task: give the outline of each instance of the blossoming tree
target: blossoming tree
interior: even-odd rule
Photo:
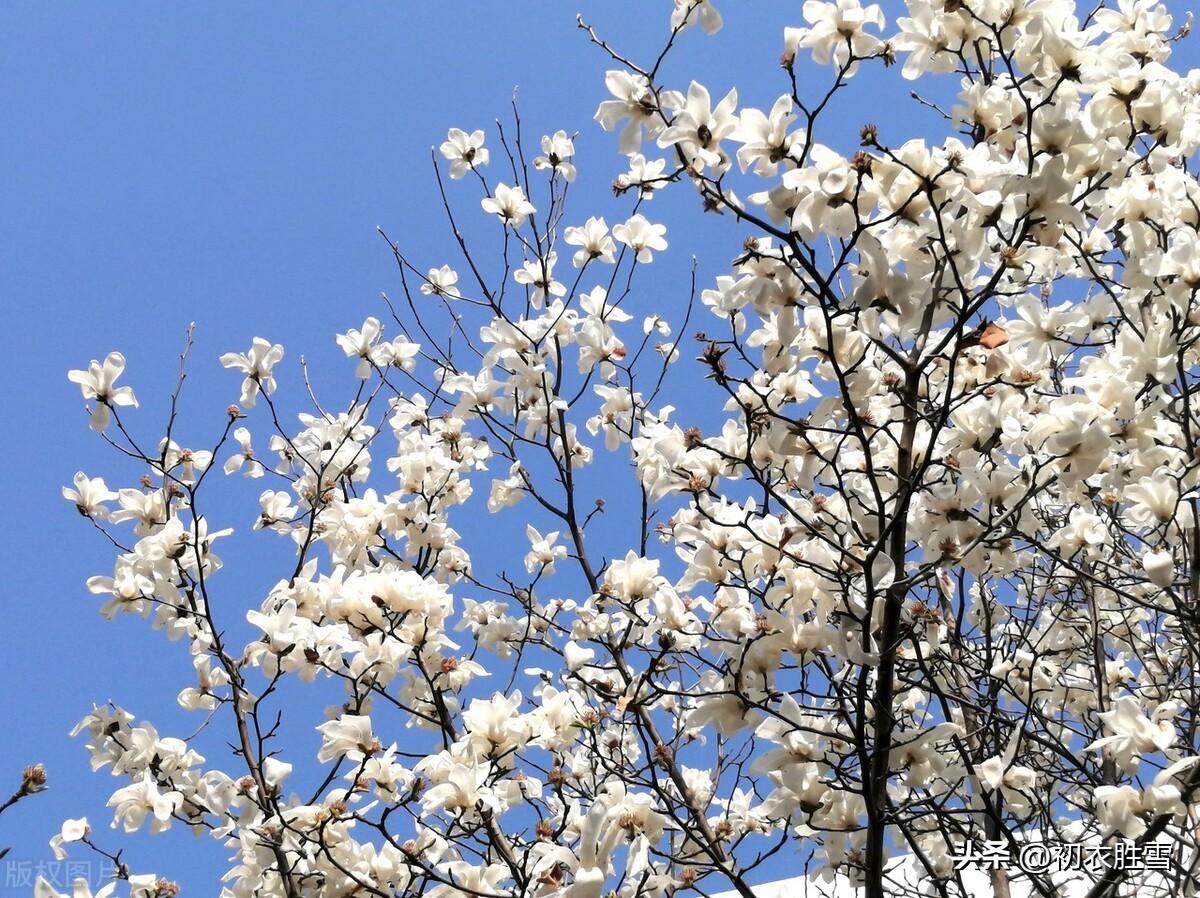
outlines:
[[[1167,67],[1176,27],[1156,0],[1130,0],[1088,11],[1067,0],[913,0],[890,33],[879,6],[807,0],[803,25],[785,31],[778,98],[765,112],[691,84],[662,84],[663,61],[690,26],[715,33],[723,22],[708,0],[676,0],[660,56],[636,61],[581,20],[582,38],[613,61],[596,118],[629,161],[616,186],[619,224],[569,205],[574,139],[558,130],[529,155],[519,116],[493,136],[452,129],[435,160],[454,262],[428,268],[390,238],[404,297],[336,339],[355,367],[360,387],[336,409],[316,402],[294,422],[276,389],[285,349],[263,338],[220,359],[242,385],[223,432],[190,449],[174,412],[164,432],[145,429],[119,353],[74,372],[101,438],[144,471],[140,482],[117,485],[83,472],[64,493],[116,546],[115,570],[88,582],[107,615],[138,613],[190,648],[196,676],[178,698],[224,731],[233,753],[213,759],[114,705],[98,706],[79,724],[94,762],[126,780],[109,802],[124,830],[193,827],[228,846],[224,896],[623,897],[753,892],[786,864],[811,871],[811,894],[964,895],[963,845],[1122,844],[1154,865],[986,872],[995,895],[1191,895],[1200,892],[1194,836],[1200,817],[1200,533],[1196,526],[1200,411],[1194,411],[1200,330],[1200,188],[1190,166],[1200,141],[1200,76]],[[868,124],[856,149],[821,142],[842,87],[864,70],[958,89],[942,133],[895,146]],[[691,190],[730,224],[730,270],[714,282],[640,296],[641,272],[669,248],[650,201],[659,190]],[[259,605],[239,608],[217,542],[252,521],[255,539],[291,541],[295,556]],[[498,571],[472,561],[493,530],[487,514],[522,524],[529,552]],[[221,473],[244,475],[253,512],[218,523],[205,504]],[[320,731],[319,753],[304,758],[280,736],[279,714]],[[55,838],[55,850],[113,850],[80,819]],[[133,895],[171,895],[173,884],[120,867]],[[340,689],[340,709],[295,701],[318,680]],[[468,215],[494,219],[494,251],[463,235]],[[796,75],[807,56],[829,70],[823,87]]]

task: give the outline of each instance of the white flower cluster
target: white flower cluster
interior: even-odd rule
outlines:
[[[95,765],[129,780],[110,800],[125,830],[186,825],[222,840],[232,853],[222,896],[430,895],[434,898],[636,898],[750,888],[779,849],[797,855],[828,883],[861,884],[869,897],[926,893],[884,876],[889,854],[910,851],[939,895],[965,895],[951,856],[964,841],[1172,839],[1175,865],[1152,880],[1109,883],[1147,896],[1188,893],[1200,805],[1200,701],[1197,697],[1200,413],[1190,408],[1200,377],[1200,185],[1192,171],[1200,141],[1200,73],[1171,70],[1172,18],[1153,0],[1084,12],[1067,0],[910,2],[891,37],[879,6],[810,0],[784,38],[784,89],[769,111],[738,108],[738,93],[669,89],[582,24],[616,64],[595,117],[629,161],[613,186],[627,212],[565,218],[577,136],[557,130],[528,163],[517,141],[503,140],[513,183],[490,183],[486,134],[452,129],[439,150],[501,249],[495,261],[453,229],[462,263],[418,267],[392,242],[407,302],[336,337],[359,386],[341,410],[285,408],[276,379],[284,348],[261,338],[221,362],[243,376],[225,431],[206,449],[183,449],[172,431],[143,446],[124,410],[137,406],[119,353],[70,375],[92,406],[91,425],[145,467],[140,485],[116,489],[81,472],[63,494],[119,547],[113,574],[88,581],[107,614],[138,613],[190,647],[196,675],[178,701],[226,723],[236,774],[209,768],[194,748],[108,706],[81,722]],[[872,124],[850,151],[817,140],[844,84],[903,59],[900,78],[956,80],[949,136],[894,145]],[[748,234],[727,271],[706,288],[640,298],[640,271],[667,254],[666,227],[644,215],[656,193],[682,184]],[[250,520],[296,553],[257,608],[237,607],[205,513],[211,463],[268,483]],[[276,716],[301,717],[287,680],[337,685],[340,703],[306,721],[320,735],[314,751],[283,739]],[[714,34],[723,22],[709,0],[675,0],[667,51],[693,23]],[[1056,894],[1083,871],[1033,875],[1037,894]],[[809,97],[798,85],[816,82],[807,59],[832,69],[825,91]],[[250,638],[237,648],[230,608],[245,616]],[[69,820],[57,848],[83,832]]]

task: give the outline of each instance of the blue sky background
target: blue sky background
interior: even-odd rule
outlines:
[[[528,144],[559,127],[576,132],[580,173],[567,224],[597,213],[621,221],[630,204],[614,201],[608,185],[623,168],[614,140],[591,121],[609,62],[573,23],[578,10],[633,58],[648,59],[665,37],[670,3],[639,0],[508,3],[193,4],[8,3],[0,11],[0,290],[4,311],[0,339],[9,366],[3,501],[0,505],[1,708],[0,791],[12,790],[25,763],[45,762],[52,788],[0,817],[0,846],[13,846],[0,868],[0,895],[29,894],[21,878],[50,856],[45,843],[66,816],[88,816],[104,845],[128,844],[131,867],[180,880],[187,894],[215,894],[226,850],[178,831],[158,838],[116,836],[104,803],[118,780],[90,773],[84,744],[65,735],[92,704],[112,698],[169,735],[187,735],[200,720],[177,709],[173,695],[191,676],[186,651],[132,618],[106,624],[83,584],[88,575],[111,573],[112,553],[58,492],[78,468],[126,486],[131,480],[87,427],[77,389],[64,374],[116,348],[125,352],[146,424],[161,422],[188,321],[197,321],[182,441],[203,446],[218,431],[240,380],[215,360],[260,334],[288,347],[283,387],[298,385],[294,365],[302,353],[330,397],[346,395],[351,368],[333,342],[334,333],[386,313],[378,293],[399,290],[392,259],[374,227],[382,225],[421,267],[456,262],[429,171],[429,151],[451,126],[488,128],[496,166],[493,119],[506,115],[513,87],[519,86]],[[778,65],[784,24],[801,24],[800,3],[725,1],[726,28],[714,38],[688,32],[666,77],[681,89],[697,74],[718,97],[737,84],[742,104],[767,108],[786,86]],[[742,234],[724,218],[696,220],[694,196],[684,188],[656,199],[645,212],[668,225],[669,252],[653,268],[642,310],[679,307],[691,254],[700,257],[699,283],[706,287],[740,249]],[[845,95],[821,139],[849,151],[863,122],[874,120],[895,144],[934,123],[910,103],[897,77],[859,79]],[[279,575],[287,547],[272,555],[261,540],[229,541],[220,614],[234,629]],[[257,490],[240,486],[240,516],[220,521],[247,532]],[[477,211],[476,189],[454,185],[466,215]],[[475,549],[476,564],[505,563],[500,540],[490,556]],[[804,68],[815,84],[826,84],[829,73]]]

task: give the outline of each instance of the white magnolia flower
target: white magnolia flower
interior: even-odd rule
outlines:
[[[475,750],[482,757],[502,757],[529,737],[529,724],[519,711],[524,698],[519,691],[510,696],[494,693],[489,700],[473,699],[463,713],[463,723]]]
[[[1142,790],[1130,785],[1106,785],[1096,787],[1093,792],[1093,809],[1105,837],[1117,833],[1128,839],[1136,839],[1147,831],[1147,821],[1165,815],[1182,815],[1185,811],[1181,791],[1177,785],[1159,783],[1157,777],[1155,784]]]
[[[298,509],[292,502],[292,496],[284,491],[266,490],[260,496],[261,513],[254,525],[254,529],[269,527],[276,528],[282,526],[286,533],[287,523],[297,515]]]
[[[542,155],[534,158],[533,163],[535,168],[546,170],[559,174],[568,182],[574,181],[576,174],[576,167],[569,161],[574,155],[574,147],[572,138],[563,130],[559,130],[552,135],[542,136],[541,141]]]
[[[68,372],[68,380],[79,385],[83,399],[96,402],[91,412],[91,429],[100,432],[106,430],[110,421],[110,410],[114,407],[136,407],[138,403],[131,386],[116,387],[115,382],[125,369],[125,358],[120,352],[110,352],[102,363],[92,360],[86,370],[75,369]]]
[[[109,898],[115,890],[118,883],[114,880],[93,893],[87,879],[82,877],[76,878],[73,883],[70,895],[58,892],[45,878],[39,875],[36,880],[34,887],[34,898]]]
[[[481,806],[494,808],[498,805],[495,796],[487,786],[487,767],[474,762],[465,763],[435,756],[429,760],[447,761],[435,771],[425,764],[418,765],[418,769],[429,772],[434,784],[422,792],[420,799],[422,809],[427,815],[442,811],[460,814]]]
[[[1013,763],[1017,742],[1013,738],[1003,754],[989,758],[975,765],[976,774],[984,788],[1000,793],[1004,805],[1020,816],[1027,814],[1032,810],[1038,778],[1037,770]]]
[[[627,171],[618,176],[614,186],[619,190],[627,190],[636,187],[642,199],[652,199],[655,192],[665,186],[668,179],[666,159],[647,160],[640,152],[629,155]]]
[[[90,833],[90,828],[86,817],[74,819],[68,819],[63,822],[59,833],[52,837],[49,842],[49,846],[57,859],[61,861],[68,857],[66,850],[61,847],[65,844],[79,841]]]
[[[282,345],[274,344],[260,337],[255,337],[250,348],[246,353],[226,353],[219,358],[224,367],[238,370],[244,374],[240,404],[245,408],[253,407],[260,390],[268,397],[274,393],[276,384],[272,371],[275,365],[282,359],[284,352]]]
[[[73,478],[74,488],[62,487],[62,496],[74,504],[82,516],[104,520],[108,520],[111,511],[103,504],[118,499],[118,494],[108,489],[103,478],[90,478],[82,472],[77,472]]]
[[[658,117],[658,109],[648,81],[644,76],[618,70],[609,70],[605,77],[605,85],[614,98],[600,103],[594,118],[607,131],[613,131],[623,120],[628,119],[619,135],[618,144],[620,151],[628,155],[639,151],[643,129],[655,136],[662,126]]]
[[[829,3],[822,0],[806,0],[803,6],[803,14],[810,27],[786,30],[786,43],[789,52],[793,54],[799,49],[811,50],[815,62],[824,66],[832,62],[839,67],[848,65],[851,58],[862,59],[875,55],[882,47],[882,40],[864,30],[869,25],[882,29],[885,23],[882,11],[876,3],[863,8],[858,0],[835,0]]]
[[[563,658],[568,670],[573,673],[578,671],[595,660],[596,654],[595,650],[583,647],[572,640],[567,642],[563,651]]]
[[[265,472],[264,466],[256,459],[251,444],[251,435],[248,429],[244,427],[237,427],[233,433],[233,438],[239,447],[239,451],[230,456],[226,461],[223,468],[225,474],[230,475],[239,471],[243,471],[246,477],[255,478],[262,477]]]
[[[381,750],[381,745],[372,732],[372,724],[370,716],[347,714],[318,726],[317,730],[322,733],[322,745],[318,755],[318,760],[323,763],[345,756],[354,762]]]
[[[1162,587],[1168,587],[1173,583],[1175,575],[1175,562],[1170,552],[1163,549],[1152,549],[1142,555],[1142,566],[1150,580],[1156,585]]]
[[[552,251],[544,258],[534,258],[523,263],[521,267],[514,271],[514,279],[517,283],[531,287],[530,296],[531,305],[536,309],[540,309],[547,295],[558,299],[566,294],[566,286],[553,279],[553,270],[558,258],[556,252]]]
[[[263,779],[270,788],[278,788],[282,783],[293,771],[293,765],[282,761],[276,758],[265,758],[262,763]]]
[[[356,374],[360,379],[366,379],[370,374],[373,354],[377,354],[377,342],[382,333],[382,324],[373,316],[367,318],[360,329],[350,329],[344,334],[337,335],[336,342],[343,350],[346,356],[359,359]]]
[[[564,239],[566,243],[581,247],[572,257],[573,267],[580,268],[593,259],[609,264],[614,264],[615,245],[603,217],[591,217],[581,226],[564,228]]]
[[[766,115],[757,109],[746,109],[742,111],[734,138],[743,144],[737,152],[738,162],[743,172],[752,167],[757,175],[775,175],[781,162],[789,159],[792,146],[800,132],[787,133],[796,117],[791,96],[785,94],[778,98],[770,112]]]
[[[448,265],[443,265],[438,268],[429,269],[426,276],[426,282],[421,284],[420,290],[423,294],[430,295],[436,294],[453,298],[460,296],[457,290],[458,274]]]
[[[528,162],[516,130],[504,134],[513,175],[480,203],[511,232],[451,224],[447,239],[477,296],[465,296],[454,268],[402,265],[421,291],[395,312],[399,337],[367,309],[336,340],[360,377],[340,399],[318,384],[276,401],[274,371],[284,351],[263,339],[221,361],[242,373],[242,404],[269,396],[271,432],[257,448],[237,406],[226,410],[224,437],[200,443],[187,416],[203,392],[171,406],[159,431],[121,420],[97,442],[121,453],[111,474],[89,461],[63,492],[113,551],[86,584],[105,618],[132,613],[189,651],[184,683],[165,683],[216,758],[112,705],[94,709],[76,727],[93,767],[115,775],[114,827],[164,829],[176,821],[218,840],[231,861],[219,872],[228,895],[403,894],[424,888],[430,897],[663,898],[704,889],[798,838],[823,879],[874,893],[888,890],[872,852],[920,851],[924,872],[954,894],[956,841],[928,820],[930,807],[999,810],[1018,841],[1048,821],[1073,838],[1155,840],[1186,861],[1200,804],[1194,748],[1195,506],[1200,474],[1200,237],[1200,73],[1179,65],[1178,25],[1159,0],[1118,0],[1095,12],[1064,1],[909,2],[895,34],[884,36],[881,9],[852,0],[809,0],[784,39],[785,88],[743,85],[765,108],[737,110],[734,91],[714,100],[699,77],[683,95],[664,86],[665,52],[721,25],[708,0],[677,0],[658,47],[610,72],[596,118],[624,152],[612,190],[629,208],[615,227],[576,201],[573,137],[548,134]],[[679,191],[672,244],[718,242],[719,271],[644,271],[668,241],[641,206],[661,190]],[[74,373],[98,429],[133,399],[116,354]],[[482,132],[451,131],[441,149],[455,180],[488,163]],[[943,121],[905,87],[904,80],[953,71],[960,82]],[[300,783],[293,739],[307,699],[317,703],[320,743]],[[852,150],[837,122],[887,100],[887,127],[864,126]],[[214,554],[233,522],[252,523],[245,550],[221,553],[253,568],[246,576]],[[890,812],[883,820],[860,785],[863,761],[874,759]],[[277,490],[210,476],[214,450],[226,472],[278,476]],[[57,858],[88,832],[85,819],[68,820],[50,844]],[[129,898],[168,898],[172,885],[129,875]],[[815,87],[795,57],[803,50],[839,69]],[[1126,866],[1117,889],[1140,894],[1158,876]],[[877,72],[865,93],[842,91],[846,77],[868,64]],[[542,222],[524,189],[545,176]],[[623,44],[581,24],[614,60]]]
[[[527,572],[532,573],[537,571],[547,576],[554,574],[556,561],[566,557],[568,553],[566,546],[555,545],[560,533],[556,531],[543,535],[531,525],[526,525],[526,536],[530,544],[530,551],[525,555],[524,564]]]
[[[670,22],[671,28],[682,31],[698,21],[706,34],[714,34],[721,29],[723,22],[722,17],[712,4],[711,0],[674,0],[674,8]]]
[[[131,784],[114,792],[108,802],[109,807],[116,807],[113,824],[114,829],[120,822],[127,833],[139,830],[147,817],[151,817],[150,832],[160,832],[170,827],[172,816],[183,805],[184,797],[179,791],[161,786],[148,769]]]
[[[519,186],[509,186],[503,183],[498,183],[495,188],[493,195],[480,201],[484,211],[495,215],[501,219],[505,224],[514,228],[518,228],[523,224],[527,217],[536,211],[534,207],[527,199]]]
[[[1095,741],[1087,748],[1092,749],[1102,748],[1113,756],[1120,767],[1126,770],[1134,770],[1141,755],[1153,752],[1162,752],[1173,746],[1177,738],[1174,720],[1179,708],[1172,701],[1157,706],[1148,719],[1138,700],[1130,696],[1122,696],[1114,701],[1111,709],[1098,715],[1103,722],[1105,730],[1111,734]]]
[[[489,152],[483,145],[485,138],[483,130],[475,130],[469,134],[457,128],[451,128],[440,148],[440,152],[450,163],[450,175],[452,179],[461,179],[467,172],[488,164]]]
[[[647,264],[653,260],[653,251],[664,251],[668,245],[665,239],[666,226],[658,224],[653,224],[640,214],[636,214],[624,222],[613,227],[613,235],[616,240],[635,250],[637,261]]]
[[[731,136],[738,128],[738,118],[734,112],[737,102],[737,89],[731,90],[713,109],[708,89],[693,80],[689,88],[685,102],[658,139],[659,147],[679,146],[688,162],[699,169],[709,166],[721,169],[729,162],[720,149],[721,141]]]

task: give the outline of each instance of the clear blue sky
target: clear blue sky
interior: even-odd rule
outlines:
[[[215,356],[262,335],[285,344],[293,364],[301,353],[344,387],[348,370],[332,335],[384,311],[378,293],[397,288],[392,260],[374,228],[381,224],[424,266],[454,260],[429,175],[429,150],[451,127],[489,127],[518,87],[530,138],[561,128],[577,132],[581,173],[570,221],[594,214],[619,215],[608,186],[621,167],[614,140],[591,121],[608,62],[573,24],[580,10],[629,54],[644,59],[662,43],[670,4],[645,0],[481,3],[31,3],[0,9],[0,289],[4,356],[10,366],[0,528],[0,589],[3,597],[0,764],[0,792],[15,786],[21,765],[42,760],[50,772],[51,789],[0,818],[0,845],[14,848],[0,866],[0,895],[29,894],[15,880],[49,855],[46,843],[64,817],[88,815],[106,845],[118,845],[104,801],[119,781],[89,772],[84,744],[65,735],[93,702],[112,698],[170,735],[187,735],[199,720],[177,710],[173,696],[190,672],[185,651],[134,619],[104,623],[83,583],[89,575],[111,572],[111,553],[58,492],[81,466],[94,475],[119,470],[87,427],[78,393],[64,372],[121,348],[146,416],[160,416],[187,323],[198,322],[187,409],[204,413],[184,439],[202,443],[236,395],[237,378],[219,368]],[[682,88],[695,73],[718,95],[738,84],[742,104],[768,108],[785,86],[777,65],[784,24],[800,24],[800,4],[725,0],[726,29],[713,39],[689,32],[667,77]],[[656,287],[675,290],[696,253],[704,286],[740,248],[741,236],[729,222],[713,218],[685,231],[695,199],[679,191],[654,201],[648,213],[671,229]],[[188,895],[214,894],[225,850],[174,831],[166,837],[124,839],[134,870],[154,870],[182,882]],[[907,84],[856,83],[824,140],[849,151],[861,124],[874,120],[894,143],[930,124],[903,102]],[[254,550],[260,542],[227,550],[228,620],[238,621],[279,575]]]

